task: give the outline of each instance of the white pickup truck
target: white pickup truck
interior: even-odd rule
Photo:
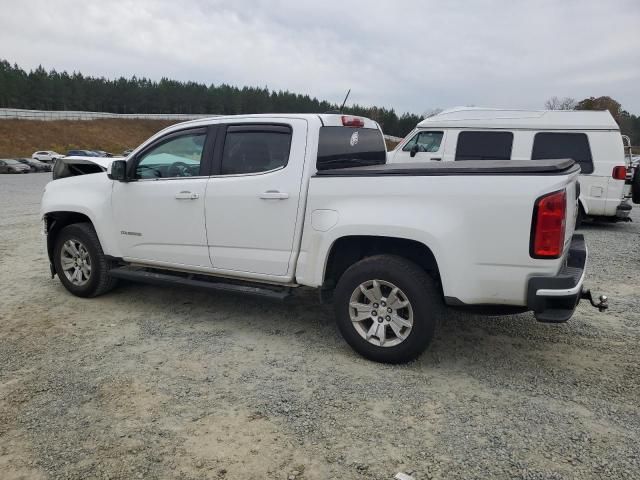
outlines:
[[[387,164],[381,128],[373,120],[340,115],[286,114],[219,117],[176,124],[156,134],[124,159],[66,158],[57,163],[54,178],[46,187],[41,207],[51,271],[74,296],[93,297],[109,291],[121,279],[250,293],[284,299],[296,286],[319,288],[322,300],[333,300],[339,328],[348,343],[363,356],[382,362],[405,362],[418,356],[432,339],[438,319],[445,315],[446,306],[477,309],[492,313],[532,310],[539,321],[560,322],[568,320],[582,296],[587,251],[583,237],[574,233],[577,210],[579,168],[572,160],[524,161],[465,161],[431,164]]]

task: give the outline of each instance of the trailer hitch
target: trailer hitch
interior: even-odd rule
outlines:
[[[599,298],[599,303],[596,303],[594,300],[590,290],[588,289],[583,289],[581,293],[581,299],[585,299],[589,300],[592,306],[596,308],[601,312],[607,310],[609,306],[608,303],[608,297],[605,295],[601,295]]]

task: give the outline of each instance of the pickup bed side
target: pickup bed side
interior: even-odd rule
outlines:
[[[318,287],[325,284],[328,259],[333,246],[342,238],[353,236],[382,237],[411,240],[427,247],[435,259],[445,298],[454,303],[527,306],[527,282],[531,276],[554,276],[561,270],[564,259],[533,259],[529,253],[533,207],[538,197],[551,192],[567,189],[567,225],[565,233],[565,247],[570,244],[577,212],[575,182],[579,169],[571,162],[562,164],[557,161],[532,166],[530,162],[498,161],[467,161],[454,164],[428,164],[423,167],[391,165],[321,172],[311,179],[303,238],[296,276],[298,283]],[[535,169],[524,173],[523,168]]]

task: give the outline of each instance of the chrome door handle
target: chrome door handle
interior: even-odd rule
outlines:
[[[268,190],[270,191],[263,192],[260,196],[261,199],[265,199],[268,200],[272,199],[277,200],[281,200],[288,199],[289,197],[288,193],[280,192],[276,190]]]
[[[181,191],[175,195],[175,198],[179,200],[195,200],[199,198],[199,194],[198,193],[194,193],[187,191]]]

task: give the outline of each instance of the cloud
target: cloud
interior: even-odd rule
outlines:
[[[273,0],[219,1],[118,0],[99,2],[33,0],[20,2],[0,0],[0,55],[27,68],[42,66],[109,77],[138,75],[157,79],[165,77],[209,83],[264,86],[304,93],[338,103],[348,88],[352,89],[351,101],[362,104],[393,107],[398,111],[422,112],[430,108],[472,104],[490,106],[541,108],[547,98],[554,95],[581,98],[593,95],[611,95],[632,112],[640,112],[640,97],[636,94],[640,78],[640,3],[634,0],[609,1],[583,0],[514,2],[509,0],[473,2],[454,1],[444,2],[409,0],[393,2],[326,0],[322,2]]]

